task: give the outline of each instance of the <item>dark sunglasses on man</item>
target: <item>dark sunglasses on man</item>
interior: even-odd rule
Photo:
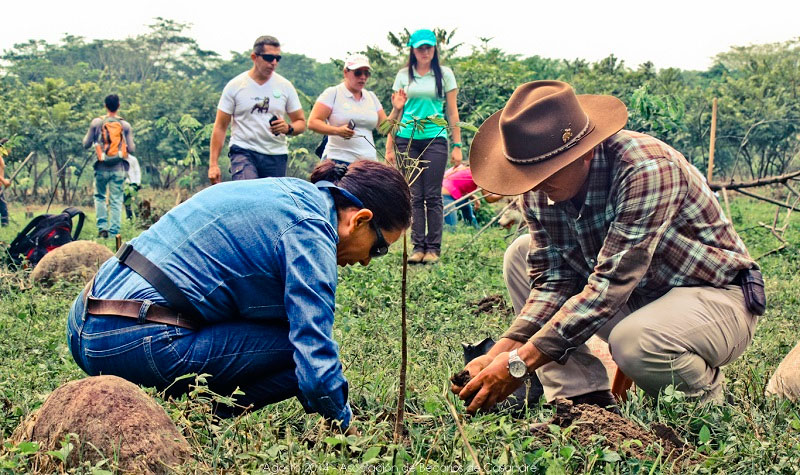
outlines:
[[[280,61],[282,57],[281,55],[267,54],[258,54],[263,60],[269,63],[274,62],[272,61],[280,62]]]
[[[375,223],[375,219],[371,219],[369,223],[376,235],[376,240],[369,252],[369,256],[372,258],[382,257],[388,254],[389,246],[382,233],[382,232]],[[325,188],[334,189],[340,193],[346,199],[361,209],[367,209],[361,200],[345,189],[337,186],[331,182],[322,180],[314,184],[320,189]]]
[[[364,76],[368,79],[371,75],[371,71],[367,69],[355,69],[357,70],[352,70],[355,76],[360,78],[360,77]]]

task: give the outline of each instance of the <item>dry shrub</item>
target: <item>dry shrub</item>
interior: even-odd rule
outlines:
[[[45,285],[51,285],[60,280],[65,280],[77,283],[86,283],[95,274],[102,263],[114,255],[107,247],[92,241],[78,240],[64,245],[46,254],[35,267],[31,276],[32,281]]]
[[[17,443],[24,441],[36,441],[40,447],[40,453],[61,448],[61,442],[72,433],[77,434],[77,441],[71,440],[74,445],[66,460],[67,467],[74,467],[88,461],[96,463],[107,458],[112,466],[125,473],[145,473],[152,474],[171,473],[173,468],[188,461],[192,455],[188,443],[162,408],[136,385],[116,376],[96,376],[66,383],[50,394],[40,409],[33,413],[15,430],[11,440]],[[37,461],[35,469],[39,472],[53,472],[59,470],[54,459],[42,454]]]

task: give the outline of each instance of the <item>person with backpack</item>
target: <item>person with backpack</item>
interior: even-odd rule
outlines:
[[[0,154],[0,226],[5,227],[9,225],[9,216],[4,194],[6,188],[11,185],[11,181],[5,178],[5,163],[3,158],[3,154]],[[4,138],[0,140],[0,147],[8,140]]]
[[[124,197],[123,186],[126,175],[128,154],[136,152],[131,125],[120,117],[118,113],[120,102],[118,95],[112,94],[106,97],[104,101],[107,115],[93,120],[83,141],[84,148],[96,147],[97,160],[94,165],[95,175],[95,189],[94,198],[98,233],[98,237],[105,238],[119,234],[121,223],[122,206]],[[107,208],[106,203],[107,196],[109,203]]]

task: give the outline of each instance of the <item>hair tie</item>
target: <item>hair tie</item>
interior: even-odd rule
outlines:
[[[348,170],[348,166],[343,164],[336,164],[333,168],[333,177],[335,181],[339,181],[344,177]]]

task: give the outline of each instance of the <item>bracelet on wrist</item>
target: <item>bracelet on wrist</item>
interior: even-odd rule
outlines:
[[[451,146],[455,148],[455,147],[462,148],[462,143],[458,142],[455,142],[451,143]]]

